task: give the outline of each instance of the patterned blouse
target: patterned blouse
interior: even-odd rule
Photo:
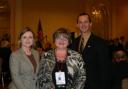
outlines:
[[[83,89],[85,84],[86,77],[85,64],[83,60],[81,55],[78,52],[68,49],[68,54],[66,62],[68,73],[68,77],[67,81],[68,81],[66,85],[67,85],[66,88],[67,89]],[[40,66],[38,75],[37,84],[39,89],[52,89],[56,88],[54,86],[52,75],[52,73],[56,64],[55,54],[55,50],[53,49],[43,54],[41,58]]]

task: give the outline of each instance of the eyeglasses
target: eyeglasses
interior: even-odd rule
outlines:
[[[59,37],[57,38],[56,39],[56,40],[67,41],[68,41],[68,39],[63,37]]]

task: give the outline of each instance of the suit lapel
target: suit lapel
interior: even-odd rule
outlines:
[[[34,74],[34,68],[31,62],[27,56],[24,52],[22,48],[20,50],[22,55],[23,55],[23,58],[25,61],[28,62],[29,65],[30,65],[30,67],[31,67]],[[35,59],[36,63],[37,63],[36,57],[32,50],[32,54],[34,56],[34,59]],[[36,68],[36,71],[37,71],[37,68]],[[37,65],[39,65],[37,64]]]
[[[93,35],[92,32],[87,42],[82,54],[84,53],[85,55],[89,49],[93,46]]]
[[[36,67],[36,74],[38,72],[38,68],[39,68],[39,55],[36,54],[36,53],[34,53],[34,51],[32,50],[31,51],[33,56],[34,56],[34,59],[37,65],[37,67]],[[34,66],[32,65],[32,66]],[[32,64],[32,63],[31,63]],[[34,69],[33,70],[34,70]]]
[[[79,36],[76,40],[75,46],[75,50],[79,52],[79,48],[80,40],[81,36]]]

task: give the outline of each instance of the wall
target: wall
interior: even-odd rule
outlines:
[[[48,41],[52,42],[52,35],[54,31],[55,33],[55,30],[61,27],[65,27],[69,29],[69,30],[73,32],[77,32],[76,27],[76,18],[79,12],[80,14],[82,7],[82,0],[78,1],[79,0],[63,0],[65,1],[58,0],[52,0],[54,1],[48,0],[38,0],[38,2],[34,0],[33,1],[29,0],[24,0],[23,3],[23,25],[26,26],[26,25],[29,26],[34,29],[35,33],[37,32],[38,24],[39,19],[41,20],[43,31],[45,33],[43,34],[48,36]],[[31,3],[31,4],[28,3],[32,2]]]
[[[8,1],[6,0],[0,0],[0,40],[6,37],[4,37],[5,34],[9,34],[10,32],[10,12],[8,4]]]
[[[112,9],[113,7],[112,15],[113,13],[112,20],[112,38],[116,38],[122,36],[124,36],[128,42],[128,35],[127,37],[128,29],[128,16],[127,18],[128,14],[128,1],[126,0],[121,0],[123,1],[118,0],[114,0],[116,1],[113,1],[113,5]]]
[[[81,12],[84,12],[83,7],[83,0],[62,0],[64,1],[58,0],[16,0],[16,6],[14,11],[15,15],[14,22],[15,22],[15,26],[14,28],[16,32],[14,33],[17,35],[22,28],[23,27],[27,26],[31,27],[34,31],[36,34],[37,32],[39,18],[41,21],[44,34],[48,36],[48,41],[52,42],[52,35],[55,30],[60,27],[65,27],[69,29],[70,31],[78,33],[78,30],[76,28],[76,19],[77,15]],[[17,43],[15,42],[19,40],[15,38],[16,40],[13,44],[15,45],[13,46],[17,46]]]
[[[10,2],[11,13],[10,18],[10,28],[11,34],[15,34],[16,35],[12,35],[12,44],[14,48],[17,47],[18,43],[18,37],[19,31],[23,28],[21,27],[27,26],[31,27],[34,31],[36,34],[37,32],[39,18],[41,21],[44,34],[48,36],[48,41],[52,42],[52,35],[55,30],[60,27],[65,27],[69,29],[70,31],[78,33],[79,32],[76,27],[76,18],[79,13],[82,12],[86,11],[90,13],[91,15],[92,11],[91,13],[93,7],[91,6],[102,7],[101,5],[103,5],[105,6],[107,11],[108,11],[109,16],[104,20],[106,25],[106,21],[107,19],[109,24],[105,26],[107,28],[103,29],[104,31],[105,32],[99,31],[104,27],[100,27],[99,23],[93,25],[96,27],[101,29],[94,29],[94,32],[101,36],[105,34],[103,33],[107,33],[107,36],[109,36],[109,40],[111,38],[121,37],[119,36],[125,36],[127,41],[128,39],[127,33],[128,31],[128,22],[127,17],[128,13],[127,9],[128,9],[127,3],[128,1],[127,0],[120,2],[120,0],[112,0],[111,2],[108,0],[102,0],[102,2],[99,0],[62,0],[64,1],[60,0],[9,0]]]

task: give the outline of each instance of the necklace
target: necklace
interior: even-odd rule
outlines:
[[[57,61],[65,61],[67,56],[67,50],[55,50],[55,54]]]
[[[31,55],[31,51],[32,50],[28,49],[23,48],[25,54],[27,55]]]

